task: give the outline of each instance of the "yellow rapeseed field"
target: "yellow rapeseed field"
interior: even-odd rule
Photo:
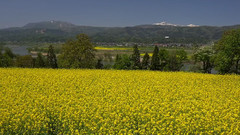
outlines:
[[[152,57],[153,53],[148,53],[148,55]],[[140,53],[140,56],[144,56],[145,54],[146,53],[142,53],[141,55]]]
[[[17,69],[19,68],[5,69],[0,69],[0,134],[100,134],[202,134],[240,134],[240,76],[232,75],[216,75],[176,72],[131,71],[103,70],[72,70],[60,69],[56,70],[50,69]]]

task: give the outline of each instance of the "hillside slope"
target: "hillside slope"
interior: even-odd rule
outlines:
[[[148,43],[206,43],[218,40],[221,36],[225,30],[235,29],[239,29],[240,25],[219,27],[211,26],[188,27],[186,26],[172,26],[150,25],[142,25],[131,27],[98,27],[84,26],[80,26],[65,22],[57,21],[47,21],[49,22],[44,22],[30,23],[22,27],[16,28],[0,29],[0,42],[62,42],[68,39],[73,37],[77,34],[82,33],[89,35],[94,42],[107,42],[114,43],[125,42]],[[167,36],[170,38],[165,38]]]

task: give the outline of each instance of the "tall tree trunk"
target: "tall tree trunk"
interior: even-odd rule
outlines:
[[[205,74],[207,71],[206,67],[206,63],[207,62],[203,61],[203,70]]]

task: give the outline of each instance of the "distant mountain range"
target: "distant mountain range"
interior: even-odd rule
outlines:
[[[147,43],[199,43],[203,44],[218,40],[220,38],[224,31],[232,29],[239,29],[240,25],[228,26],[216,27],[218,26],[200,26],[191,24],[186,26],[173,24],[164,22],[152,24],[134,26],[132,27],[100,27],[84,26],[80,26],[65,22],[59,21],[48,21],[44,22],[30,23],[22,27],[16,27],[4,29],[0,29],[0,42],[63,42],[70,38],[71,38],[80,33],[84,33],[90,36],[92,41],[97,42],[119,43],[124,42]]]

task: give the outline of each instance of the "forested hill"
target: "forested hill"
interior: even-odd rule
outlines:
[[[170,26],[148,25],[142,25],[130,27],[100,27],[84,26],[80,26],[69,23],[58,21],[48,21],[46,22],[30,23],[22,27],[10,28],[0,30],[0,42],[54,42],[61,42],[65,41],[70,38],[75,36],[76,34],[83,33],[88,34],[94,42],[109,42],[114,43],[125,42],[148,43],[206,43],[218,40],[221,36],[224,31],[231,29],[239,29],[240,25],[228,26],[219,27],[213,26],[201,26],[197,27],[177,26]]]

